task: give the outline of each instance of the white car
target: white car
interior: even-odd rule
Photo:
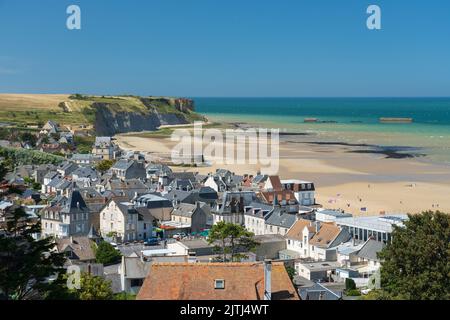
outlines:
[[[174,235],[173,234],[173,238],[179,240],[180,240],[186,237],[187,235],[184,233],[178,233]]]

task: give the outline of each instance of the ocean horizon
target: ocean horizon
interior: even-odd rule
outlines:
[[[388,146],[406,146],[420,148],[427,155],[426,159],[450,164],[450,97],[392,98],[386,97],[367,98],[363,97],[339,98],[286,98],[194,98],[197,111],[207,117],[212,121],[241,122],[269,128],[277,128],[294,132],[305,132],[316,136],[316,140],[333,141],[339,141],[351,143],[364,143]],[[412,118],[412,123],[380,123],[380,118]],[[317,123],[305,123],[308,118],[317,119]]]

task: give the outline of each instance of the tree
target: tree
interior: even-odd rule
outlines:
[[[96,169],[102,173],[104,173],[110,169],[113,165],[115,163],[111,160],[102,160],[96,165]]]
[[[111,282],[101,277],[92,275],[87,273],[82,273],[80,281],[80,289],[78,290],[74,289],[79,300],[111,300],[115,297],[111,288]]]
[[[356,284],[354,280],[350,278],[346,278],[345,281],[345,285],[346,291],[355,290],[356,288]]]
[[[5,234],[0,239],[0,290],[3,294],[5,299],[13,299],[17,300],[32,299],[45,299],[58,284],[59,275],[63,270],[63,265],[66,259],[65,255],[53,252],[54,244],[52,238],[47,238],[40,240],[35,240],[32,235],[36,233],[40,233],[40,223],[31,221],[22,208],[17,208],[6,217],[7,222],[4,230]],[[52,282],[47,280],[56,275],[58,280]]]
[[[0,182],[4,180],[4,178],[8,172],[8,171],[7,167],[3,161],[1,162],[0,163]]]
[[[211,228],[208,240],[209,244],[216,244],[215,249],[216,252],[220,253],[222,262],[231,261],[239,261],[248,257],[244,254],[237,252],[242,251],[246,252],[255,250],[258,244],[254,239],[254,234],[248,231],[240,225],[221,221]]]
[[[96,261],[97,263],[101,263],[105,265],[113,264],[119,262],[121,258],[121,255],[119,251],[115,249],[112,245],[105,241],[102,241],[98,246],[95,253],[96,255]]]
[[[392,241],[378,254],[382,261],[381,274],[381,287],[384,292],[376,295],[384,297],[389,296],[396,298],[417,300],[428,299],[450,299],[450,265],[449,261],[450,245],[450,215],[440,212],[427,211],[416,215],[409,215],[409,219],[404,223],[404,227],[395,226],[392,235]]]
[[[286,266],[288,267],[284,267],[286,268],[286,272],[287,272],[291,280],[292,281],[293,281],[295,276],[297,273],[295,269],[296,268],[294,268],[290,266]]]

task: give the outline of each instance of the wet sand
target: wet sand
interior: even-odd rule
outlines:
[[[280,159],[279,174],[282,179],[301,179],[315,182],[317,202],[328,208],[341,209],[356,215],[373,215],[381,212],[392,213],[414,213],[426,210],[439,210],[450,212],[450,166],[427,161],[425,154],[420,150],[401,147],[396,149],[364,144],[332,143],[325,143],[308,134],[282,134],[280,138]],[[144,152],[152,160],[167,159],[176,143],[168,137],[144,137],[130,134],[116,136],[119,145],[124,149]],[[206,174],[220,168],[226,168],[237,174],[255,174],[261,167],[257,165],[230,165],[214,163],[210,166],[193,168],[174,167],[174,171],[192,171]],[[366,211],[360,210],[366,207]]]

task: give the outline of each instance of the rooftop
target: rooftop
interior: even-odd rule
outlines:
[[[154,263],[137,297],[138,300],[262,300],[264,296],[264,267],[262,263],[197,263],[193,264],[187,263]],[[299,299],[296,291],[287,273],[283,263],[272,263],[272,300]],[[215,288],[215,280],[224,280],[224,286],[221,290]]]
[[[359,217],[355,217],[341,218],[335,221],[339,225],[343,225],[351,227],[355,227],[373,230],[380,232],[384,232],[391,233],[393,229],[392,224],[399,225],[399,226],[403,225],[402,222],[408,219],[407,215],[390,215],[386,216],[377,216]]]

